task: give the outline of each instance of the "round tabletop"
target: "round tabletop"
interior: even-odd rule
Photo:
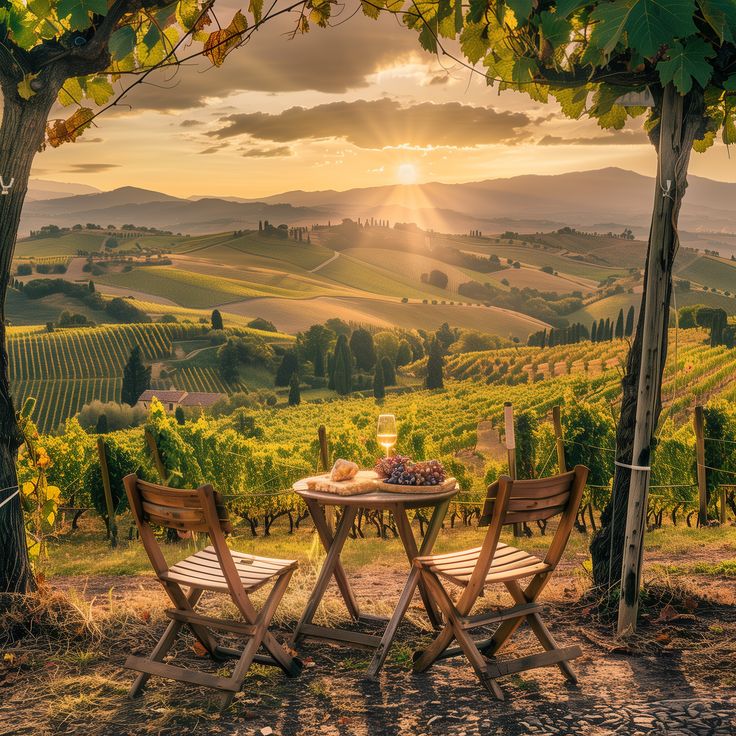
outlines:
[[[321,504],[331,506],[354,506],[378,510],[398,506],[413,509],[434,506],[453,497],[460,489],[457,484],[452,488],[440,491],[430,492],[393,492],[379,491],[350,495],[344,495],[314,490],[309,490],[305,480],[299,480],[292,486],[295,493],[308,500],[314,500]]]

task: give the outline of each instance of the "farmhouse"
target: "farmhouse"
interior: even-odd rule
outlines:
[[[147,411],[153,398],[157,398],[169,412],[173,412],[179,406],[186,408],[208,408],[212,406],[220,400],[225,398],[225,394],[220,393],[198,392],[189,392],[175,389],[163,390],[150,389],[143,392],[139,398],[137,404]]]

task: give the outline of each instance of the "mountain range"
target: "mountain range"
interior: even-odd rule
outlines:
[[[618,167],[553,175],[528,175],[465,183],[433,183],[315,191],[296,190],[254,199],[230,197],[200,197],[182,198],[138,187],[124,187],[106,192],[84,190],[84,186],[32,181],[21,224],[22,235],[49,223],[64,226],[92,222],[103,225],[129,223],[191,234],[256,227],[259,220],[296,225],[337,222],[344,218],[381,218],[396,222],[414,222],[423,227],[445,232],[465,232],[471,228],[493,233],[506,230],[533,232],[568,226],[590,231],[615,232],[629,226],[639,235],[647,234],[654,192],[654,179]],[[681,230],[691,233],[736,233],[736,184],[691,176],[680,219]],[[69,186],[82,187],[66,196]]]

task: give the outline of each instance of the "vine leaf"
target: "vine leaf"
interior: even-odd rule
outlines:
[[[23,79],[17,84],[18,95],[23,99],[28,100],[36,94],[31,85],[32,81],[39,75],[30,73],[24,75]]]
[[[230,24],[225,28],[212,32],[207,39],[204,45],[204,53],[215,66],[221,66],[230,51],[234,48],[241,42],[243,33],[247,30],[248,26],[247,20],[239,9],[234,16]]]
[[[695,79],[703,88],[709,82],[713,72],[712,65],[706,61],[714,55],[711,46],[700,38],[692,38],[684,45],[679,42],[675,42],[668,51],[668,59],[661,61],[656,65],[663,85],[672,82],[680,93],[684,95],[690,91]]]

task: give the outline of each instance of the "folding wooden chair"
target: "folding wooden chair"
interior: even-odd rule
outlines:
[[[269,630],[271,619],[288,586],[291,577],[297,566],[297,561],[265,558],[231,551],[225,542],[225,534],[232,531],[227,511],[218,493],[209,484],[190,490],[175,489],[141,481],[134,475],[128,475],[123,481],[141,539],[157,576],[175,607],[165,612],[171,620],[149,658],[129,656],[124,667],[140,672],[129,693],[130,697],[138,696],[151,674],[219,690],[221,707],[226,709],[240,688],[252,661],[279,667],[292,677],[299,673],[301,666],[276,640]],[[185,624],[214,660],[238,659],[230,678],[174,666],[162,661]],[[213,544],[169,567],[153,532],[151,524],[183,531],[206,532]],[[205,590],[228,593],[244,620],[227,620],[196,613],[194,608]],[[242,651],[220,645],[210,629],[231,632],[247,638],[248,642]],[[248,595],[272,581],[274,585],[260,612],[256,611]],[[257,654],[262,644],[267,653]]]
[[[470,662],[482,684],[499,699],[503,699],[503,692],[496,681],[501,676],[543,666],[558,665],[569,681],[576,682],[576,676],[567,661],[581,655],[579,646],[559,647],[539,615],[542,608],[537,599],[558,565],[568,541],[589,472],[584,466],[576,466],[573,471],[550,478],[516,481],[504,475],[489,487],[482,519],[489,526],[482,546],[471,550],[416,558],[414,563],[419,569],[428,589],[447,618],[447,624],[440,634],[426,650],[414,653],[414,671],[424,671],[438,660],[464,654]],[[548,519],[561,514],[559,524],[544,559],[499,542],[502,525]],[[524,621],[528,623],[546,652],[509,660],[491,659]],[[470,615],[472,607],[490,584],[503,584],[516,602],[512,608]],[[476,641],[469,635],[472,628],[500,624],[493,636],[483,641]],[[464,588],[455,603],[442,584],[442,579]],[[521,587],[519,580],[530,577],[527,587]],[[447,649],[454,638],[459,648]]]

